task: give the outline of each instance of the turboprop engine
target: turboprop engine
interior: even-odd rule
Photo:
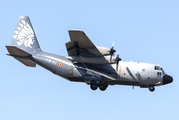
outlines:
[[[116,63],[116,57],[114,56],[110,57],[112,56],[95,57],[91,57],[83,56],[68,56],[70,57],[65,57],[68,59],[73,62],[87,63],[98,64],[112,64]]]
[[[114,47],[110,48],[98,46],[95,47],[97,48],[89,48],[87,49],[89,52],[98,56],[103,56],[112,55],[115,53],[113,52],[117,52],[112,48]]]

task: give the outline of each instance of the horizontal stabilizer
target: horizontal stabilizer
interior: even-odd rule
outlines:
[[[11,56],[24,56],[22,57],[30,56],[30,54],[14,46],[6,46],[6,47],[9,52]]]
[[[36,64],[30,60],[29,61],[29,57],[32,55],[14,46],[6,46],[7,49],[9,53],[8,55],[12,56],[17,60],[27,66],[32,67],[36,67]]]
[[[15,59],[27,66],[32,67],[36,67],[36,64],[30,60],[16,57],[14,57]]]

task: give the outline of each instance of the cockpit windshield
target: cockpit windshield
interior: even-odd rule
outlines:
[[[162,67],[161,69],[163,74],[165,74],[164,70],[163,69]]]
[[[165,74],[164,70],[162,70],[164,69],[159,66],[155,66],[154,69],[157,70],[162,71],[163,74]]]

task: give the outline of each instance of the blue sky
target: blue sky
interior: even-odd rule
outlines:
[[[178,66],[179,56],[178,58],[179,44],[179,1],[175,0],[125,0],[109,0],[111,1],[101,0],[92,1],[86,0],[72,0],[38,1],[32,0],[28,1],[18,0],[15,1],[8,0],[0,2],[1,13],[0,28],[1,41],[0,48],[0,73],[1,77],[0,82],[0,120],[46,120],[94,120],[98,119],[109,120],[119,119],[134,120],[156,120],[161,119],[166,120],[170,119],[175,120],[179,120],[179,100],[178,73],[179,69]],[[114,40],[115,48],[119,53],[123,61],[135,61],[157,64],[164,68],[165,72],[173,77],[173,83],[164,86],[156,87],[155,91],[152,93],[147,89],[137,87],[133,90],[131,86],[125,86],[119,85],[113,86],[109,86],[107,90],[103,92],[99,90],[93,91],[84,83],[80,83],[70,82],[62,78],[52,74],[52,73],[38,66],[35,68],[29,68],[12,58],[6,55],[8,53],[4,45],[10,45],[17,21],[20,15],[26,15],[30,17],[34,29],[42,50],[48,52],[66,56],[67,54],[65,43],[69,41],[68,30],[75,29],[83,30],[93,42],[96,45],[100,46],[111,47]]]

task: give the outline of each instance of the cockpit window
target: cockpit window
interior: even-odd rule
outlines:
[[[157,75],[160,76],[161,76],[161,72],[157,72]]]
[[[160,70],[160,67],[159,66],[155,66],[154,69],[156,70]]]
[[[163,69],[162,67],[161,69],[163,74],[165,74],[164,70]]]
[[[164,70],[162,70],[164,69],[158,66],[155,66],[154,69],[157,70],[162,71],[163,74],[165,74]]]

